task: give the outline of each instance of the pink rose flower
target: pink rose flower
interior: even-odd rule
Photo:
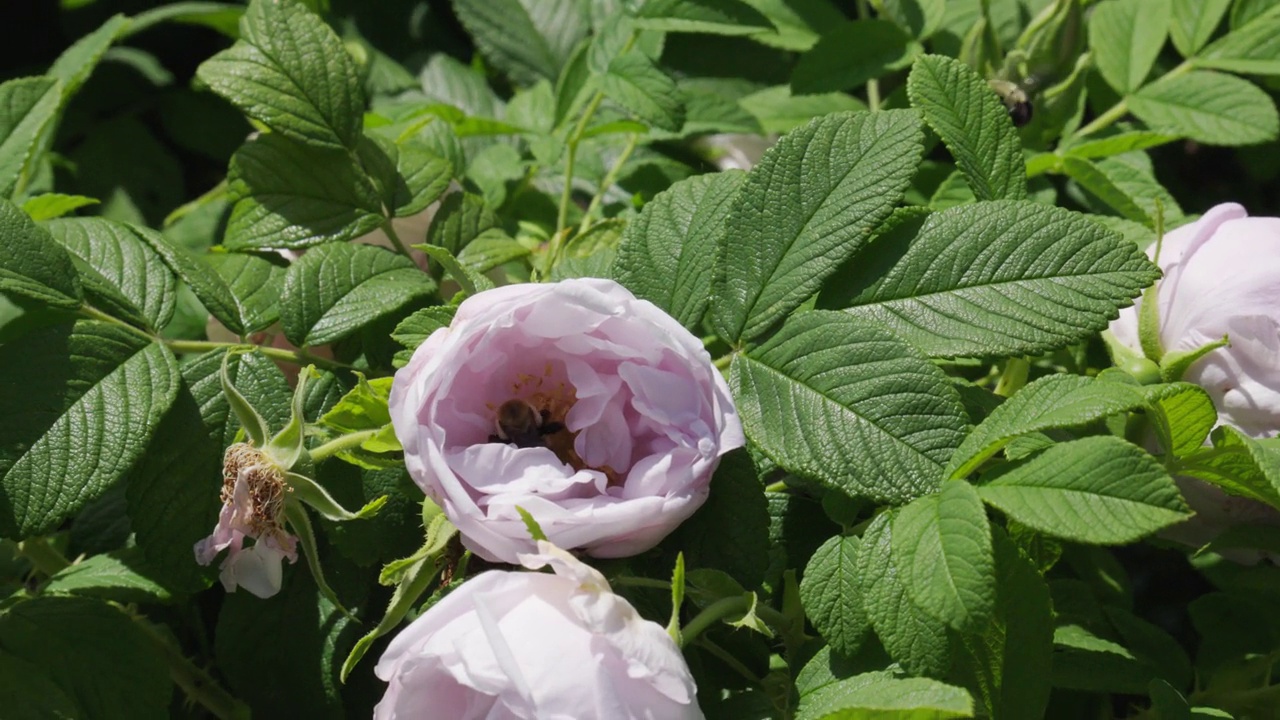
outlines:
[[[218,522],[210,536],[198,542],[194,548],[197,563],[208,566],[223,549],[229,552],[220,567],[220,579],[226,591],[231,592],[242,586],[256,597],[269,598],[280,591],[282,580],[282,561],[297,562],[297,539],[284,529],[281,517],[286,487],[283,472],[259,450],[242,442],[228,447],[224,460],[223,506]],[[254,539],[254,545],[244,547],[245,538]]]
[[[520,560],[529,569],[550,565],[556,574],[492,571],[471,578],[396,635],[374,670],[390,686],[374,712],[375,720],[434,717],[461,720],[514,718],[692,720],[704,717],[696,703],[696,688],[679,649],[662,627],[639,616],[626,600],[614,594],[602,574],[548,543],[539,542],[537,554],[521,554]]]
[[[490,561],[512,562],[535,547],[517,507],[531,514],[553,544],[603,557],[629,556],[653,547],[705,501],[711,476],[723,454],[744,444],[743,432],[725,382],[698,339],[661,310],[610,280],[580,279],[551,284],[510,285],[477,294],[461,304],[450,327],[435,331],[417,350],[410,363],[396,374],[390,397],[390,413],[412,477],[457,526],[467,547]]]
[[[1216,349],[1194,363],[1181,379],[1200,385],[1210,394],[1219,413],[1219,423],[1229,425],[1253,437],[1271,437],[1280,432],[1280,218],[1249,217],[1242,206],[1230,203],[1214,206],[1198,220],[1165,234],[1158,263],[1165,275],[1157,284],[1160,314],[1160,337],[1165,351],[1189,351],[1228,335],[1231,346]],[[1140,348],[1138,336],[1138,304],[1124,309],[1109,328],[1117,340],[1136,350]],[[1154,244],[1147,253],[1154,255]]]

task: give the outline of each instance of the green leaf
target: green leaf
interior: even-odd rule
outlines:
[[[447,306],[433,306],[416,311],[399,323],[391,335],[392,339],[406,348],[396,353],[395,360],[396,367],[401,367],[407,363],[418,346],[437,330],[450,326],[456,308]]]
[[[1208,42],[1231,4],[1231,0],[1173,0],[1170,31],[1171,38],[1175,46],[1184,57],[1192,57]]]
[[[805,613],[816,629],[835,651],[851,656],[857,652],[870,625],[862,605],[862,598],[857,584],[856,563],[861,540],[853,536],[836,536],[831,538],[816,551],[805,568],[800,587],[800,597],[805,609]]]
[[[1168,35],[1172,12],[1169,0],[1106,0],[1097,4],[1088,22],[1089,45],[1096,67],[1108,84],[1122,95],[1127,95],[1143,85]]]
[[[968,475],[1015,437],[1049,429],[1077,427],[1113,415],[1134,410],[1172,393],[1180,393],[1184,389],[1176,385],[1139,386],[1072,375],[1049,375],[1030,383],[998,407],[967,437],[948,463],[949,477],[960,478]]]
[[[177,362],[168,350],[114,324],[83,320],[72,326],[58,326],[25,336],[22,343],[0,347],[0,439],[0,536],[23,538],[48,532],[118,481],[146,451],[157,424],[174,399],[178,384]],[[37,406],[30,399],[41,398]]]
[[[947,629],[944,623],[921,610],[911,599],[903,582],[904,569],[896,566],[892,555],[894,510],[878,515],[865,530],[857,560],[857,580],[867,615],[887,653],[908,672],[914,675],[940,676],[946,672],[950,664]]]
[[[74,702],[77,712],[73,716],[43,715],[38,717],[90,717],[108,720],[158,720],[169,717],[169,707],[173,689],[163,654],[145,631],[122,611],[105,603],[90,599],[44,597],[19,602],[0,615],[0,657],[21,660],[36,668]],[[27,698],[33,707],[48,707],[44,697]]]
[[[1063,625],[1055,628],[1054,643],[1057,649],[1054,655],[1052,680],[1055,687],[1102,692],[1115,692],[1131,694],[1142,694],[1153,676],[1151,670],[1142,664],[1123,646],[1098,636],[1078,625]]]
[[[139,548],[134,547],[90,557],[66,568],[52,576],[42,590],[46,593],[94,597],[121,603],[166,603],[171,601],[173,596],[168,588],[140,572],[141,568],[134,568],[141,561]]]
[[[1162,449],[1176,458],[1192,453],[1202,446],[1217,420],[1217,414],[1210,396],[1198,386],[1188,383],[1172,383],[1167,393],[1157,396],[1150,406],[1150,416]]]
[[[281,321],[287,338],[298,347],[320,345],[345,337],[372,320],[397,310],[413,300],[427,296],[436,290],[435,283],[408,258],[378,247],[332,243],[311,249],[287,270],[281,297]]]
[[[599,79],[601,91],[609,98],[623,106],[637,119],[654,127],[673,132],[679,130],[684,118],[683,97],[674,80],[639,50],[632,50],[611,60],[605,73]]]
[[[916,499],[898,511],[893,522],[893,560],[908,594],[918,607],[954,628],[963,631],[975,631],[988,622],[995,605],[995,574],[991,532],[981,500],[973,487],[964,481],[949,481],[942,484],[940,492]]]
[[[279,319],[279,300],[283,285],[286,268],[261,256],[245,253],[210,253],[203,258],[224,281],[235,300],[245,331],[250,334],[268,327]]]
[[[880,328],[837,312],[811,311],[793,316],[766,342],[748,354],[733,357],[730,382],[747,436],[780,466],[856,497],[863,496],[890,502],[903,502],[936,489],[942,478],[942,465],[959,444],[968,421],[957,395],[942,372],[893,335]]]
[[[418,214],[441,197],[448,188],[454,172],[453,164],[438,154],[433,146],[414,136],[397,145],[396,168],[401,182],[397,183],[391,206],[396,217],[407,217]]]
[[[773,26],[765,16],[748,4],[739,0],[650,0],[640,7],[635,17],[635,26],[639,28],[668,32],[700,33],[731,36],[738,35],[748,35],[773,30]]]
[[[80,275],[88,291],[91,284],[113,294],[144,319],[151,330],[163,327],[173,315],[177,285],[176,278],[159,255],[126,226],[98,218],[71,218],[50,221],[45,226],[55,240],[81,263]]]
[[[827,93],[819,95],[792,95],[789,85],[777,85],[740,98],[738,104],[754,117],[763,131],[769,133],[786,133],[815,118],[833,113],[866,110],[865,104],[845,93]]]
[[[619,245],[613,273],[616,279],[639,297],[651,301],[688,328],[698,326],[708,306],[712,280],[712,268],[717,248],[723,240],[729,208],[747,176],[742,171],[727,171],[695,176],[676,183],[647,203],[636,218],[627,224]]]
[[[7,200],[0,199],[0,237],[4,238],[4,252],[0,253],[0,292],[30,298],[57,308],[78,309],[83,299],[83,292],[79,277],[70,254],[52,239],[46,230],[38,226],[23,212]]]
[[[888,20],[868,19],[844,23],[824,33],[815,46],[799,58],[791,78],[791,90],[798,94],[830,92],[848,89],[909,65],[914,57],[922,53],[924,49],[898,25]]]
[[[52,677],[53,668],[40,668],[24,659],[0,650],[0,707],[5,707],[10,714],[10,720],[45,720],[49,718],[76,718],[81,712],[69,693],[62,690]]]
[[[759,588],[769,561],[769,514],[763,486],[757,478],[756,469],[749,454],[743,449],[725,455],[712,478],[708,499],[696,513],[678,527],[664,544],[681,550],[690,569],[713,569],[726,573],[747,589]]]
[[[984,500],[1024,525],[1056,537],[1091,544],[1121,544],[1131,542],[1189,517],[1189,513],[1170,476],[1157,460],[1138,447],[1112,436],[1097,436],[1056,445],[1029,460],[1001,468],[986,476],[978,492]]]
[[[62,80],[64,97],[69,97],[77,91],[89,77],[95,67],[118,37],[126,33],[131,23],[130,19],[122,15],[118,14],[111,17],[97,29],[81,38],[60,54],[45,75]]]
[[[1280,8],[1274,8],[1254,18],[1250,22],[1204,48],[1193,61],[1194,66],[1245,74],[1268,75],[1280,75]]]
[[[992,531],[996,578],[995,612],[987,625],[976,632],[960,636],[958,666],[962,675],[969,678],[966,685],[986,710],[986,715],[996,720],[1043,717],[1049,703],[1053,645],[1053,610],[1048,587],[1035,564],[1021,553],[1013,541],[997,528]]]
[[[233,156],[228,176],[230,194],[235,201],[227,226],[225,244],[230,248],[301,248],[333,241],[347,241],[376,229],[384,220],[380,192],[348,151],[310,146],[275,134],[264,134],[244,144]]]
[[[497,226],[499,221],[493,211],[478,194],[464,193],[451,193],[445,197],[433,218],[427,233],[427,243],[444,248],[456,256],[473,240],[486,231]]]
[[[540,78],[555,82],[577,44],[587,35],[590,25],[585,3],[549,3],[538,0],[454,0],[452,7],[458,18],[484,56],[519,85],[534,85]]]
[[[1087,136],[1072,141],[1063,149],[1068,157],[1087,158],[1103,158],[1162,145],[1178,140],[1177,136],[1160,133],[1148,130],[1129,130],[1102,137]]]
[[[1123,186],[1100,167],[1098,163],[1078,157],[1069,156],[1063,159],[1062,167],[1066,174],[1080,186],[1122,217],[1151,227],[1154,223],[1153,217],[1130,189]]]
[[[82,207],[100,204],[98,199],[77,195],[71,195],[56,193],[45,193],[27,199],[23,204],[22,209],[37,222],[61,217]]]
[[[457,260],[464,267],[476,273],[486,273],[494,268],[530,255],[530,250],[499,229],[492,228],[480,233],[458,253]]]
[[[190,255],[185,249],[173,244],[158,232],[145,227],[130,225],[130,229],[164,260],[169,269],[188,285],[208,311],[234,333],[242,335],[246,332],[239,307],[234,296],[224,280],[198,257]]]
[[[354,149],[360,138],[364,102],[357,67],[342,42],[321,18],[296,1],[254,0],[241,20],[241,41],[199,65],[196,77],[252,118],[294,140],[321,147]]]
[[[1131,111],[1155,130],[1177,134],[1207,144],[1232,146],[1256,144],[1275,139],[1280,132],[1280,117],[1271,98],[1257,86],[1234,76],[1208,71],[1193,71],[1185,74],[1165,77],[1143,88],[1128,99]]]
[[[896,720],[946,720],[952,718],[968,718],[973,716],[973,700],[965,690],[929,678],[899,677],[889,672],[871,672],[835,682],[800,698],[797,720],[876,720],[892,718]]]
[[[926,121],[946,145],[979,200],[1021,199],[1026,197],[1026,181],[1025,164],[1019,139],[1006,108],[984,80],[962,62],[942,56],[931,55],[917,58],[908,77],[907,89],[912,105],[921,111]]]
[[[201,0],[184,0],[160,6],[139,13],[132,18],[132,22],[125,33],[126,38],[163,22],[206,26],[234,39],[239,36],[239,21],[245,11],[245,7],[239,4]]]
[[[48,77],[30,77],[10,80],[0,84],[0,199],[7,199],[24,186],[29,178],[42,135],[57,115],[63,97],[61,84],[57,79]]]
[[[364,375],[357,372],[357,385],[345,394],[335,406],[328,411],[318,420],[319,424],[340,432],[349,433],[379,428],[391,422],[387,405],[392,378],[377,378],[371,382],[365,379]]]
[[[998,201],[955,207],[929,216],[913,239],[903,238],[904,232],[889,232],[877,239],[841,273],[821,301],[824,308],[848,305],[846,313],[884,324],[932,357],[1035,354],[1077,341],[1105,328],[1113,317],[1159,275],[1157,269],[1135,246],[1077,213],[1032,202]]]
[[[819,118],[783,137],[751,172],[732,207],[717,259],[718,270],[713,282],[712,325],[723,339],[734,344],[757,338],[816,292],[823,279],[863,246],[875,227],[891,213],[917,168],[922,150],[922,135],[917,115],[906,110],[874,113],[839,113]]]
[[[1175,473],[1197,478],[1218,486],[1230,494],[1251,498],[1280,510],[1280,451],[1270,445],[1266,445],[1228,426],[1215,428],[1211,435],[1213,446],[1188,455],[1175,465]]]
[[[884,13],[900,26],[911,32],[912,36],[922,40],[932,36],[942,23],[946,14],[946,0],[883,0]]]

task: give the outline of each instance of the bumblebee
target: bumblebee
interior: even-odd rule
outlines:
[[[549,421],[549,411],[545,410],[538,411],[527,401],[520,399],[511,399],[499,406],[496,412],[495,423],[496,433],[489,436],[489,442],[514,444],[518,448],[546,447],[545,437],[565,429],[562,423]]]
[[[1018,84],[1010,81],[993,79],[988,81],[989,86],[994,90],[1004,104],[1015,127],[1023,127],[1031,122],[1033,114],[1033,107],[1026,91]]]

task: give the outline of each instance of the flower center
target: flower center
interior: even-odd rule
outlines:
[[[245,484],[249,500],[248,517],[243,520],[255,536],[284,535],[281,519],[285,493],[291,490],[285,481],[283,471],[260,450],[246,443],[237,443],[229,446],[224,456],[223,483],[220,497],[224,505],[232,506],[236,504],[235,492],[238,481]]]

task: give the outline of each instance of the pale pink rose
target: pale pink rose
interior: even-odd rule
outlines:
[[[220,567],[220,580],[227,592],[232,592],[241,586],[257,597],[268,598],[279,592],[282,582],[282,564],[285,559],[295,563],[297,539],[284,529],[281,517],[286,487],[283,472],[260,451],[242,442],[228,447],[224,460],[223,508],[212,534],[196,543],[194,550],[197,562],[208,566],[223,549],[228,552]],[[246,538],[255,540],[253,545],[244,547]]]
[[[535,554],[520,554],[520,562],[530,569],[550,565],[556,574],[492,571],[471,578],[395,636],[374,670],[390,686],[374,712],[375,720],[406,720],[410,718],[448,718],[452,720],[695,720],[703,717],[696,701],[696,687],[679,649],[661,625],[642,618],[626,600],[614,594],[602,574],[544,541]]]
[[[698,339],[661,310],[610,280],[576,279],[553,284],[510,285],[477,294],[461,304],[450,327],[436,331],[417,349],[410,363],[396,374],[390,397],[390,412],[412,478],[439,504],[459,530],[467,547],[488,560],[510,562],[535,547],[517,507],[531,514],[552,543],[607,558],[632,555],[653,547],[705,501],[711,476],[723,454],[744,444],[742,429],[725,382]],[[527,402],[533,422],[523,441],[497,427],[498,410],[511,400]]]
[[[1158,263],[1165,275],[1157,284],[1160,312],[1160,335],[1165,351],[1190,351],[1228,335],[1231,347],[1218,348],[1192,365],[1182,379],[1205,388],[1218,410],[1220,424],[1230,425],[1253,437],[1271,437],[1280,433],[1280,218],[1248,217],[1244,207],[1231,203],[1214,206],[1198,220],[1165,235]],[[1138,351],[1138,303],[1122,310],[1109,329],[1119,341]],[[1147,253],[1154,254],[1154,244]]]
[[[1165,351],[1190,351],[1227,336],[1231,346],[1214,350],[1190,366],[1182,379],[1199,385],[1210,395],[1218,412],[1218,424],[1231,426],[1257,439],[1280,434],[1280,218],[1250,217],[1242,206],[1230,203],[1214,206],[1198,220],[1165,234],[1158,263],[1165,275],[1157,284],[1160,315],[1160,338]],[[1194,545],[1202,545],[1230,527],[1248,524],[1280,525],[1280,516],[1275,509],[1250,499],[1231,496],[1216,487],[1191,478],[1178,478],[1178,484],[1197,517],[1164,532],[1165,537]],[[1122,310],[1110,328],[1116,339],[1140,353],[1138,330],[1138,304]],[[1266,554],[1255,551],[1237,550],[1222,553],[1236,561],[1255,562]],[[1147,253],[1154,256],[1154,244]]]

